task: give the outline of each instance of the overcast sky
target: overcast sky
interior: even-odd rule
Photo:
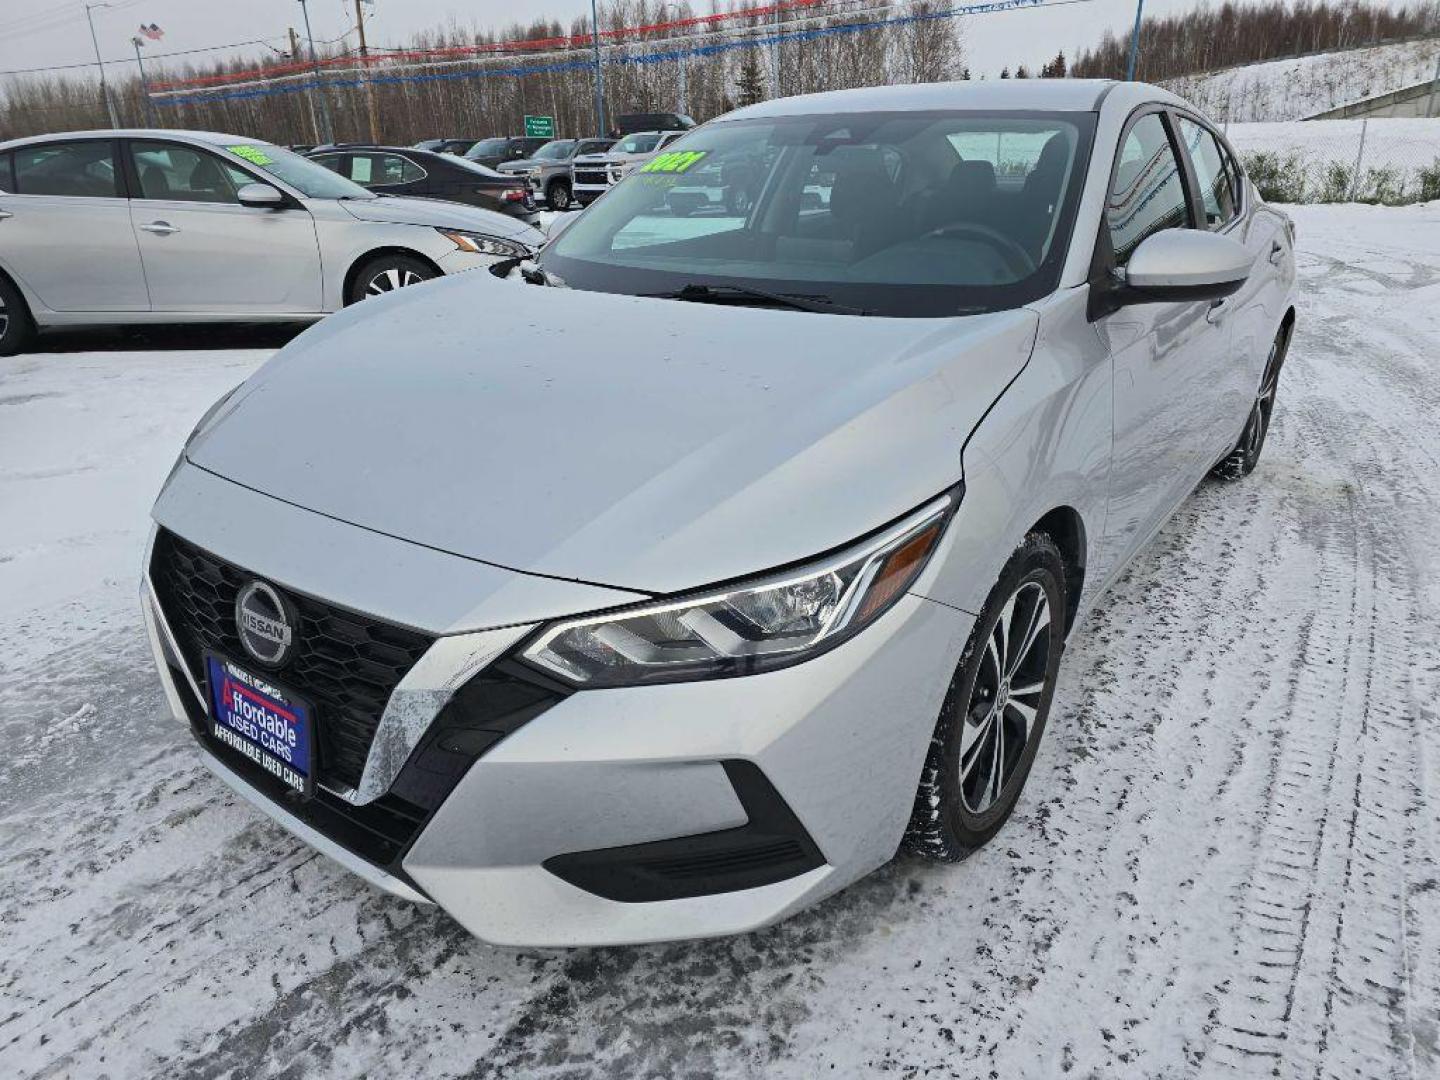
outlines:
[[[283,48],[287,26],[304,30],[298,0],[114,0],[109,8],[97,8],[93,15],[104,59],[133,57],[130,41],[140,23],[158,23],[166,33],[163,41],[145,46],[148,53],[205,47],[260,38]],[[1123,33],[1134,18],[1134,0],[1090,0],[1065,6],[970,16],[963,20],[970,66],[975,74],[997,75],[1001,68],[1023,62],[1034,68],[1063,48],[1067,55],[1098,40],[1107,26]],[[81,0],[5,0],[0,6],[0,70],[88,62],[94,54]],[[555,17],[565,22],[588,11],[588,0],[530,0],[522,5],[509,0],[375,0],[366,28],[372,45],[400,45],[415,31],[449,24],[503,28],[522,10],[526,17]],[[353,25],[354,0],[310,0],[310,16],[317,41],[336,38]],[[1147,0],[1147,12],[1165,13],[1197,6],[1196,0]],[[243,56],[272,55],[259,46],[249,46]],[[695,11],[708,10],[708,3],[694,3]]]

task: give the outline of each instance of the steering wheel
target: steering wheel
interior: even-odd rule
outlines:
[[[1017,277],[1025,277],[1037,271],[1037,263],[1030,253],[1016,241],[993,228],[976,223],[964,222],[943,226],[930,232],[927,236],[939,238],[959,236],[970,236],[985,242],[997,251],[1012,271],[1017,271]]]

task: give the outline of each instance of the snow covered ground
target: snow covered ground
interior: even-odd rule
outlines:
[[[442,916],[378,894],[268,823],[199,768],[189,736],[167,716],[142,638],[134,596],[146,508],[185,433],[210,401],[262,360],[266,350],[188,348],[38,354],[0,361],[0,957],[0,1075],[57,1077],[398,1076],[536,1077],[730,1075],[1435,1077],[1440,1071],[1440,423],[1440,205],[1402,208],[1299,207],[1305,302],[1264,461],[1245,484],[1204,484],[1072,642],[1047,738],[1015,817],[992,845],[960,867],[937,867],[902,858],[814,910],[768,932],[718,942],[566,953],[489,949]]]
[[[1419,83],[1434,76],[1440,52],[1440,40],[1421,40],[1258,63],[1163,81],[1167,87],[1190,100],[1217,120],[1242,121],[1273,121],[1298,120],[1335,107]]]

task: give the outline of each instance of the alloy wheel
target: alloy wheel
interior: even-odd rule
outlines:
[[[1266,363],[1264,374],[1246,428],[1243,445],[1246,456],[1253,459],[1258,454],[1267,432],[1277,392],[1279,364],[1283,335],[1277,335],[1273,342]]]
[[[3,294],[0,294],[0,339],[3,339],[9,328],[10,320],[10,315]]]
[[[547,200],[552,210],[564,212],[569,209],[570,202],[570,194],[567,188],[562,184],[554,184],[550,190]]]
[[[373,276],[368,283],[365,292],[366,296],[375,296],[384,294],[400,288],[420,283],[426,279],[413,270],[393,267],[384,270]]]
[[[1006,602],[984,646],[985,650],[964,716],[959,755],[960,791],[966,810],[981,815],[998,801],[1017,767],[1032,736],[1045,687],[1049,661],[1051,609],[1044,587],[1034,580],[1021,584]]]

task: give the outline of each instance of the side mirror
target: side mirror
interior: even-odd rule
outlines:
[[[240,187],[236,193],[237,200],[243,206],[254,208],[279,209],[285,202],[285,196],[277,189],[269,185],[257,182],[246,184]]]
[[[1243,245],[1228,237],[1192,229],[1167,229],[1149,236],[1134,250],[1124,271],[1117,300],[1122,303],[1172,302],[1217,300],[1237,292],[1247,279],[1253,263],[1253,256]]]
[[[553,241],[581,215],[577,213],[565,213],[554,216],[545,227],[546,241],[548,243]]]

